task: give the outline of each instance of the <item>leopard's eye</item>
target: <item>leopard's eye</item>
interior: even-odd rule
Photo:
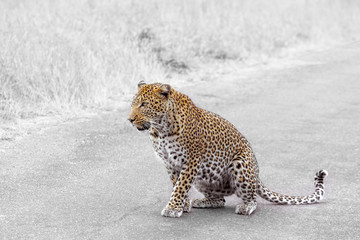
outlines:
[[[142,102],[139,106],[140,108],[145,106],[149,103],[146,102]]]

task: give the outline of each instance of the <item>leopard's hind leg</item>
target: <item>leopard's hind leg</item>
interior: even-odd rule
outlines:
[[[206,187],[198,187],[197,190],[202,193],[205,197],[201,199],[194,199],[192,202],[192,207],[197,208],[220,208],[225,206],[225,201],[224,196],[227,196],[232,194],[233,192],[230,186],[230,182],[228,180],[221,189],[209,189]]]
[[[217,208],[224,207],[225,203],[225,201],[224,197],[220,197],[208,196],[207,197],[200,199],[196,199],[192,201],[192,207],[197,208]]]

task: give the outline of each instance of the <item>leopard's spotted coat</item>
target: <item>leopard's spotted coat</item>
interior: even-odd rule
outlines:
[[[159,83],[153,84],[147,84],[140,82],[138,86],[138,91],[133,100],[129,119],[138,130],[149,130],[151,140],[156,154],[164,161],[173,185],[173,191],[169,202],[162,212],[162,216],[175,217],[180,217],[184,211],[189,212],[192,206],[196,208],[214,208],[224,206],[225,202],[224,196],[235,194],[245,202],[235,207],[235,213],[249,215],[257,208],[256,197],[258,195],[269,201],[281,204],[305,204],[314,203],[322,199],[324,195],[324,179],[327,175],[326,169],[319,171],[315,177],[315,192],[307,196],[288,196],[276,193],[270,190],[260,181],[258,165],[255,156],[249,143],[241,133],[229,122],[218,115],[196,107],[189,97],[175,90],[168,85]],[[193,200],[192,205],[187,194],[191,186],[195,186],[198,191],[204,194],[205,198]]]

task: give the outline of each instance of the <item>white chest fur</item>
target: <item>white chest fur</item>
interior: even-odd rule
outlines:
[[[150,138],[152,142],[154,150],[157,156],[165,163],[167,168],[180,172],[182,167],[185,162],[186,156],[186,152],[184,148],[178,142],[178,136],[162,137],[155,137],[150,135]]]

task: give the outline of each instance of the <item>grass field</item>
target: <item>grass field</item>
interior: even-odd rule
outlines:
[[[312,48],[323,47],[360,40],[360,0],[297,0],[293,1],[281,0],[270,1],[230,0],[226,1],[204,0],[149,0],[145,1],[115,0],[110,1],[80,0],[76,1],[28,0],[0,0],[0,122],[15,122],[19,119],[55,114],[71,113],[106,107],[111,103],[128,96],[135,88],[136,83],[143,78],[149,82],[160,81],[175,82],[200,68],[206,69],[208,62],[218,62],[225,65],[228,61],[238,63],[240,68],[243,64],[259,63]]]

